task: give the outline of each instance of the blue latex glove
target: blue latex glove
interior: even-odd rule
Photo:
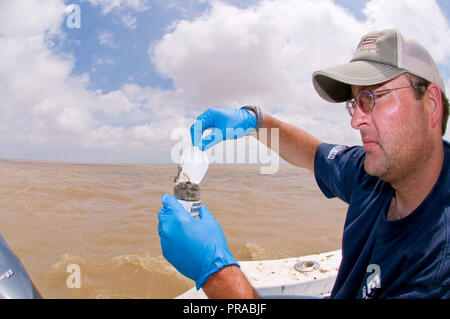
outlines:
[[[213,108],[211,108],[200,114],[190,129],[191,133],[192,143],[195,146],[199,146],[201,150],[206,150],[226,139],[236,139],[245,136],[256,127],[257,123],[256,116],[250,111],[246,109]],[[202,135],[204,131],[213,127],[213,132],[202,139]]]
[[[158,215],[159,219],[158,230],[161,241],[163,256],[183,275],[195,281],[197,290],[201,288],[208,279],[210,275],[224,267],[230,265],[234,265],[239,266],[227,247],[227,242],[220,226],[205,205],[201,207],[199,213],[200,220],[192,216],[182,207],[175,197],[171,195],[163,194],[162,199],[163,206]]]

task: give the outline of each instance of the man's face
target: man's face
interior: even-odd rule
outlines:
[[[366,157],[364,166],[367,173],[391,183],[395,183],[414,171],[417,165],[426,163],[427,147],[431,143],[428,125],[429,121],[422,100],[416,100],[412,87],[398,90],[390,91],[376,95],[375,106],[371,112],[367,114],[357,107],[351,121],[352,127],[360,131]],[[353,95],[357,96],[363,89],[374,91],[402,87],[411,85],[408,79],[404,74],[392,80],[376,86],[366,87],[352,86]]]

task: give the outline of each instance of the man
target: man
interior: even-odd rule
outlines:
[[[288,163],[313,170],[319,187],[328,198],[337,197],[349,204],[342,240],[342,260],[336,281],[331,294],[331,298],[450,298],[450,144],[442,139],[445,132],[448,115],[448,101],[445,95],[445,87],[435,63],[425,48],[413,40],[404,38],[397,30],[384,30],[367,34],[362,38],[350,63],[314,73],[313,84],[319,95],[329,102],[344,102],[351,117],[351,126],[360,132],[363,146],[348,147],[323,143],[295,126],[280,121],[266,114],[262,115],[258,107],[245,107],[239,110],[221,109],[210,109],[198,117],[201,132],[210,127],[224,131],[228,127],[242,127],[246,133],[249,128],[279,128],[279,153]],[[253,298],[259,296],[248,282],[228,249],[221,229],[206,207],[201,207],[201,220],[191,218],[170,195],[162,195],[163,207],[159,214],[159,229],[164,257],[181,272],[196,282],[210,298]],[[195,127],[191,130],[194,144],[206,149],[219,141],[195,138],[198,133]]]

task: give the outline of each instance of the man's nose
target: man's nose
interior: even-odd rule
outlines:
[[[371,115],[364,112],[362,110],[358,105],[355,109],[355,111],[351,119],[351,125],[353,128],[358,130],[363,125],[370,125],[371,121]]]

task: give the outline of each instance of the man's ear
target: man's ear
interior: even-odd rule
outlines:
[[[425,101],[430,117],[430,123],[433,128],[441,123],[442,109],[442,101],[441,92],[439,88],[436,84],[432,83],[428,87],[425,95],[426,101]]]

